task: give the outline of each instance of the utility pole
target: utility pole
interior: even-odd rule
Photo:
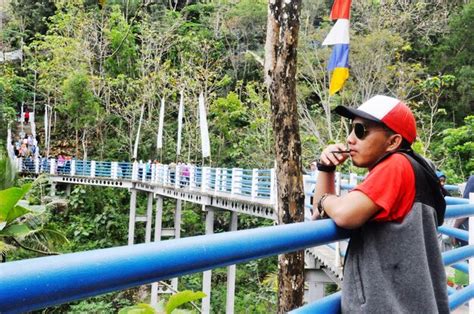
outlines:
[[[304,193],[302,175],[301,148],[296,96],[296,79],[298,35],[300,24],[299,18],[301,7],[301,0],[269,0],[265,54],[265,78],[271,103],[272,119],[276,149],[276,175],[278,184],[277,189],[278,198],[277,205],[279,224],[286,224],[304,221]],[[303,302],[304,286],[304,251],[298,251],[279,256],[279,280],[278,313],[285,313],[301,306]]]

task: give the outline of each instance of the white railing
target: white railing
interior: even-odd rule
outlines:
[[[14,162],[19,172],[35,174],[46,173],[52,175],[71,176],[120,180],[125,180],[148,183],[179,189],[187,189],[198,190],[205,193],[226,194],[251,200],[275,200],[274,191],[276,187],[274,169],[253,169],[200,167],[186,164],[170,165],[135,162],[116,162],[104,161],[51,159],[41,158],[21,158],[13,157]]]

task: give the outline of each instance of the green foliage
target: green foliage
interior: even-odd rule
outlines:
[[[12,187],[16,182],[16,170],[12,164],[11,161],[1,149],[0,152],[0,190],[6,189]]]
[[[158,312],[151,306],[151,305],[143,303],[139,303],[139,304],[122,309],[119,312],[119,314],[154,314]]]
[[[452,74],[456,79],[455,88],[445,99],[445,107],[449,108],[455,113],[455,117],[459,120],[467,114],[472,111],[474,99],[474,92],[472,86],[474,86],[474,57],[472,53],[474,50],[474,36],[471,30],[474,26],[474,3],[471,1],[465,5],[459,13],[453,14],[450,21],[449,30],[446,35],[442,38],[441,43],[433,48],[433,55],[430,59],[430,64],[433,72]]]
[[[11,46],[19,48],[23,43],[30,43],[37,34],[45,34],[48,28],[47,23],[47,19],[55,13],[56,8],[53,0],[41,0],[37,1],[23,0],[16,0],[14,1],[10,1],[11,9],[10,13],[12,14],[13,18],[4,32],[4,36],[6,40]]]
[[[447,157],[445,168],[448,174],[451,178],[452,182],[461,182],[467,179],[468,176],[474,173],[474,160],[473,156],[474,148],[474,116],[470,115],[465,118],[465,124],[457,128],[451,128],[443,131],[442,147],[440,147],[441,153]]]
[[[205,293],[201,291],[193,292],[195,291],[186,290],[175,294],[171,296],[166,305],[165,309],[167,314],[171,314],[174,310],[185,303],[195,301],[200,299],[206,297]]]
[[[170,314],[177,314],[194,313],[194,311],[190,311],[186,310],[178,309],[178,307],[184,304],[198,300],[205,297],[207,295],[201,291],[193,292],[195,291],[185,290],[172,295],[169,299],[165,306],[164,301],[165,300],[161,300],[158,305],[158,309],[156,310],[148,304],[141,303],[133,306],[122,309],[119,312],[119,314],[153,314],[157,313],[159,314],[163,313]]]
[[[20,188],[16,187],[12,187],[8,189],[0,191],[0,230],[2,230],[10,223],[17,218],[29,212],[29,210],[17,204],[31,188],[31,184],[25,184]]]
[[[19,187],[12,187],[5,190],[0,190],[0,252],[3,253],[18,247],[41,254],[49,254],[55,243],[68,243],[63,234],[54,229],[50,229],[41,219],[44,215],[44,207],[30,207],[26,202],[22,200],[31,188],[31,184],[29,183]]]
[[[130,29],[134,26],[128,24],[128,23],[123,16],[119,6],[112,6],[112,10],[108,22],[108,26],[104,33],[109,38],[112,54],[106,60],[106,67],[108,74],[115,78],[117,75],[124,74],[134,78],[136,73],[135,62],[138,56],[137,51],[137,47],[135,43],[135,33]]]
[[[63,87],[64,96],[67,106],[61,107],[59,109],[74,118],[74,126],[76,130],[89,127],[97,120],[100,112],[100,107],[90,88],[88,76],[84,72],[72,73],[64,82]]]

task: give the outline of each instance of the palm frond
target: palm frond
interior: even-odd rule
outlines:
[[[15,168],[11,162],[11,161],[5,153],[5,152],[0,151],[0,190],[5,189],[6,189],[15,185],[16,181],[17,173]]]

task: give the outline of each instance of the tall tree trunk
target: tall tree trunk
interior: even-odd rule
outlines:
[[[297,49],[301,0],[269,0],[269,4],[265,53],[265,78],[269,92],[272,110],[272,122],[274,131],[276,150],[276,168],[279,224],[285,224],[304,221],[304,196],[302,174],[301,151],[296,95],[296,83]],[[303,301],[304,275],[304,251],[300,251],[279,256],[279,284],[278,313],[285,313],[301,306]]]

